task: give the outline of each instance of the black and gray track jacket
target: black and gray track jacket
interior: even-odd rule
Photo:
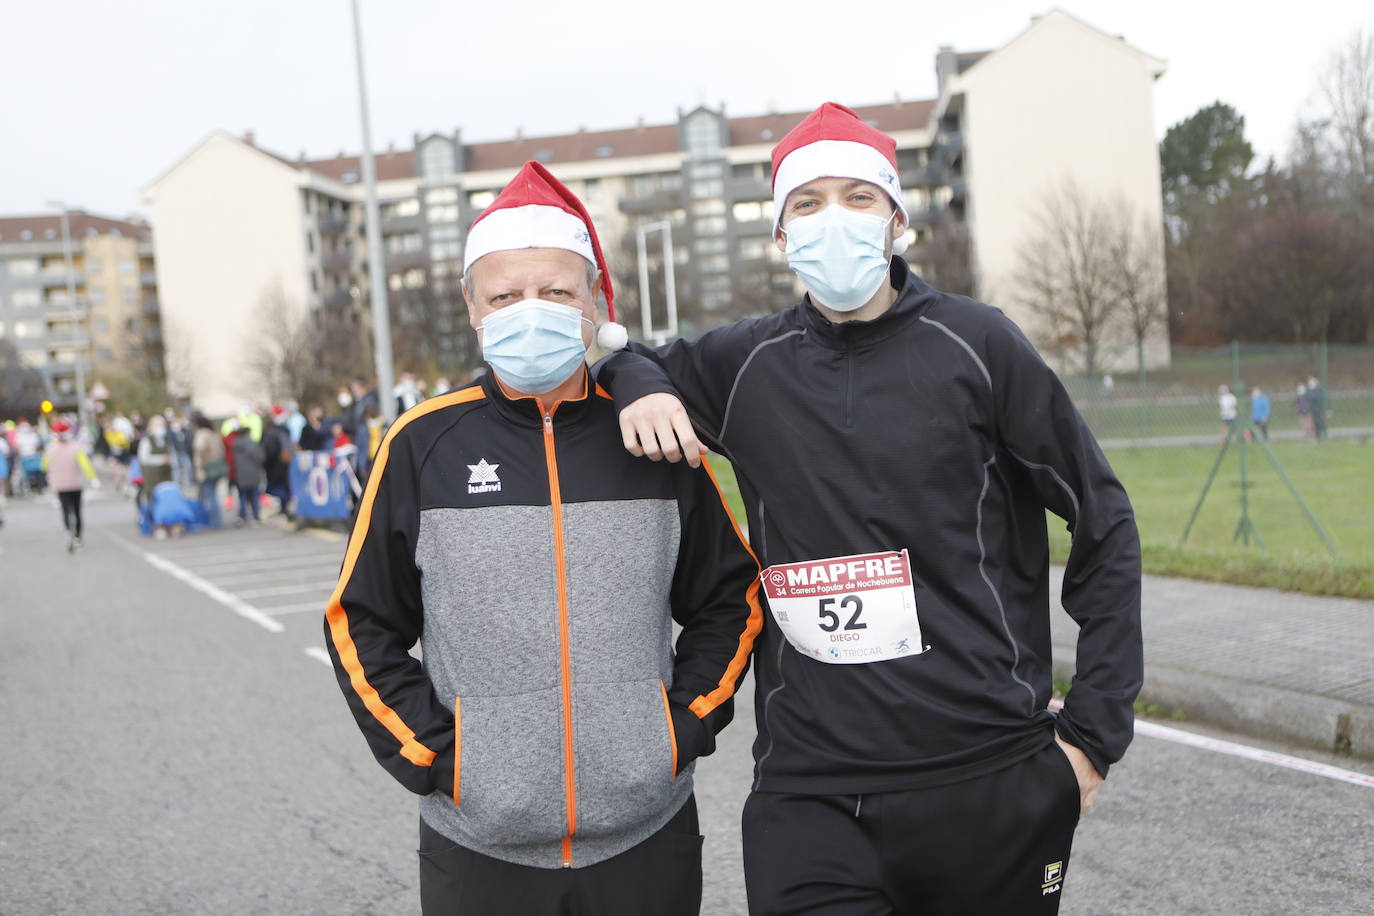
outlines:
[[[842,794],[900,790],[964,780],[1008,765],[1043,748],[1056,728],[1103,772],[1123,754],[1133,734],[1132,705],[1143,677],[1138,536],[1129,500],[1062,385],[1018,328],[996,308],[930,288],[894,257],[890,279],[899,296],[890,311],[873,320],[832,324],[805,300],[788,311],[711,330],[696,341],[615,354],[597,366],[598,378],[623,406],[652,391],[677,391],[706,441],[733,461],[747,509],[750,538],[762,566],[908,549],[922,636],[930,651],[873,664],[826,664],[793,649],[769,614],[756,660],[756,788],[765,791]],[[1068,522],[1073,539],[1061,601],[1080,626],[1076,675],[1059,716],[1046,709],[1052,690],[1046,507]]]
[[[762,622],[758,568],[707,472],[637,460],[623,450],[611,398],[599,389],[548,408],[532,397],[509,399],[488,373],[478,384],[424,402],[396,420],[377,453],[325,622],[326,642],[347,701],[379,762],[421,800],[421,815],[433,828],[465,847],[502,860],[538,867],[582,867],[609,858],[639,843],[664,825],[692,793],[693,759],[714,749],[714,735],[731,719],[733,695]],[[674,654],[672,620],[683,626]],[[408,653],[418,640],[424,664]]]

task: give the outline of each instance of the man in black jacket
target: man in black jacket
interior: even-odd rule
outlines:
[[[618,421],[610,397],[592,384],[583,362],[601,287],[613,319],[612,289],[590,221],[580,203],[538,163],[529,163],[473,225],[466,242],[463,290],[491,372],[465,388],[427,400],[396,420],[380,446],[326,620],[327,643],[345,696],[376,757],[420,802],[421,899],[425,914],[573,914],[577,916],[695,916],[701,897],[701,844],[692,794],[693,760],[714,750],[715,735],[732,718],[732,698],[762,622],[756,564],[705,470],[649,464],[627,454],[614,439]],[[419,640],[424,664],[408,654]],[[674,651],[672,622],[683,625]]]
[[[691,425],[736,467],[771,613],[757,647],[755,782],[742,819],[750,913],[1056,913],[1076,821],[1132,738],[1132,707],[1143,673],[1139,611],[1139,543],[1129,500],[1062,386],[1023,334],[998,309],[929,288],[900,259],[906,227],[892,140],[841,106],[827,103],[786,136],[774,151],[775,238],[810,294],[791,310],[713,330],[697,341],[613,355],[598,376],[618,400],[625,444],[634,454],[696,460],[701,450]],[[1066,519],[1074,540],[1064,578],[1063,603],[1080,626],[1077,671],[1062,711],[1053,711],[1045,509]]]

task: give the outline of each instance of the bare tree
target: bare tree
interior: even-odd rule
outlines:
[[[918,245],[913,257],[923,278],[933,286],[943,291],[959,295],[974,296],[977,291],[973,265],[971,237],[966,224],[957,220],[944,208],[931,230],[929,238]]]
[[[291,300],[279,283],[266,288],[260,298],[254,315],[252,338],[248,346],[251,370],[269,397],[275,401],[301,398],[315,368],[314,360],[316,342],[309,317],[301,305]]]
[[[1113,213],[1104,202],[1092,199],[1069,179],[1042,196],[1029,236],[1018,247],[1019,265],[1015,274],[1022,305],[1040,320],[1042,336],[1051,349],[1076,362],[1083,373],[1092,377],[1099,374],[1118,326],[1123,303],[1112,242]]]
[[[1109,243],[1116,292],[1119,298],[1122,319],[1135,345],[1138,371],[1143,374],[1145,369],[1145,348],[1148,340],[1164,322],[1166,305],[1166,279],[1162,243],[1162,228],[1145,217],[1137,217],[1133,208],[1123,199],[1118,199],[1113,207],[1114,224],[1110,226]]]
[[[198,359],[194,336],[188,333],[180,321],[165,315],[162,320],[164,339],[165,378],[167,391],[173,397],[186,402],[194,402],[195,390],[195,369]]]
[[[1328,112],[1326,140],[1338,182],[1344,188],[1342,196],[1358,220],[1367,227],[1374,225],[1374,33],[1361,27],[1333,52],[1326,64],[1319,80],[1320,90]]]

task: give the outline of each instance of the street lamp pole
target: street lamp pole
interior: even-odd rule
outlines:
[[[355,40],[356,62],[362,132],[362,169],[365,188],[365,213],[368,244],[368,264],[371,305],[374,331],[374,357],[378,384],[379,408],[386,422],[390,423],[396,418],[396,399],[394,395],[394,373],[385,270],[383,260],[376,186],[375,164],[373,160],[358,4],[357,0],[351,0]]]
[[[84,371],[81,358],[79,309],[76,297],[76,287],[72,245],[70,230],[68,209],[64,202],[56,201],[48,201],[46,205],[60,209],[69,307],[72,315],[72,341],[78,416],[83,431],[89,431],[89,420],[86,404],[86,389]]]

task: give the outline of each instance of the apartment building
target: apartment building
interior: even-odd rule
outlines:
[[[7,372],[35,378],[44,396],[61,409],[76,409],[76,367],[79,359],[88,387],[103,376],[163,377],[164,360],[152,237],[149,225],[74,211],[68,212],[75,299],[70,296],[60,215],[0,217],[0,364]]]
[[[770,150],[808,111],[733,116],[720,106],[679,110],[676,122],[561,134],[468,143],[458,131],[413,136],[410,149],[389,148],[376,155],[385,265],[398,367],[433,368],[454,375],[477,363],[459,285],[466,229],[526,160],[542,161],[584,201],[599,230],[617,286],[620,317],[641,337],[638,290],[644,280],[654,307],[651,325],[661,328],[670,257],[682,334],[691,336],[735,317],[786,308],[801,291],[771,239]],[[1152,87],[1165,63],[1061,10],[1034,19],[1020,35],[996,50],[961,53],[946,47],[937,55],[938,97],[871,104],[839,98],[897,141],[899,170],[910,220],[908,260],[938,287],[974,294],[1002,307],[1035,337],[1040,322],[1017,293],[1018,253],[1049,193],[1069,178],[1086,194],[1126,201],[1149,226],[1163,226],[1158,157],[1153,131]],[[213,410],[249,393],[253,382],[228,350],[261,330],[259,302],[271,300],[286,314],[344,314],[365,335],[368,299],[360,159],[354,156],[291,159],[258,147],[253,137],[214,132],[145,190],[157,229],[158,265],[164,310],[176,333],[194,337],[200,373],[195,392]],[[1167,342],[1162,327],[1148,349],[1152,363],[1168,360]],[[646,225],[642,261],[638,235]],[[1162,253],[1162,228],[1153,241]]]

